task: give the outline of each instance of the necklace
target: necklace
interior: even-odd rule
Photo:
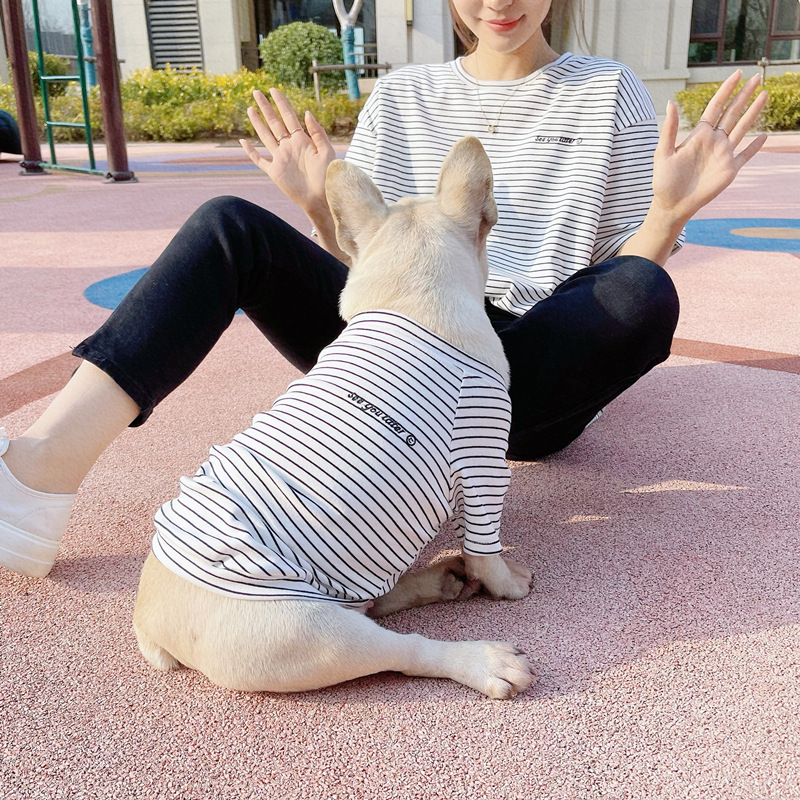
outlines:
[[[489,134],[493,134],[497,131],[500,118],[506,104],[515,94],[520,84],[517,84],[512,91],[503,102],[497,115],[493,123],[489,118],[484,111],[481,100],[480,87],[480,83],[476,84],[477,97],[480,110],[485,122],[487,123],[487,131]]]
[[[517,83],[505,99],[493,123],[485,112],[482,103],[480,89],[481,82],[476,77],[476,90],[479,108],[486,124],[488,133],[493,134],[497,131],[499,122],[504,109],[509,100],[513,98],[522,83]],[[477,52],[475,55],[476,61],[475,65],[477,70]]]

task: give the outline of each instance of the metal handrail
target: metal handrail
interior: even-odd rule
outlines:
[[[351,70],[381,70],[390,71],[392,67],[389,63],[378,64],[334,65],[319,65],[316,59],[312,59],[312,65],[308,71],[313,77],[316,102],[321,104],[321,94],[318,74],[322,72]]]
[[[756,64],[762,69],[762,84],[766,79],[766,71],[768,67],[775,66],[795,66],[800,65],[800,60],[793,60],[789,59],[783,60],[772,60],[762,57]]]

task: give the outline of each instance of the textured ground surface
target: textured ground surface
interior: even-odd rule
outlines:
[[[782,798],[800,798],[800,314],[800,205],[800,136],[774,137],[733,188],[700,215],[706,220],[735,220],[699,232],[669,266],[684,309],[673,356],[620,399],[570,449],[539,463],[515,464],[503,529],[505,543],[535,570],[535,591],[521,603],[475,600],[399,614],[385,621],[392,629],[444,638],[512,639],[529,653],[539,680],[531,691],[509,702],[492,701],[451,682],[383,674],[303,696],[249,695],[218,689],[190,670],[161,675],[140,659],[130,625],[138,574],[147,552],[154,509],[175,493],[178,475],[193,473],[212,443],[229,440],[296,375],[241,317],[193,377],[163,404],[147,426],[127,432],[108,450],[82,487],[61,554],[49,578],[35,581],[0,572],[0,798],[34,800],[49,798],[421,798]],[[98,178],[64,174],[22,178],[10,157],[0,162],[0,423],[16,436],[41,412],[74,365],[66,352],[109,314],[82,295],[92,284],[147,266],[199,202],[221,193],[240,194],[303,226],[293,209],[231,149],[189,144],[181,147],[135,146],[129,150],[138,185],[105,185]],[[453,543],[445,540],[422,555],[424,562]],[[76,148],[64,148],[66,159],[82,159]]]

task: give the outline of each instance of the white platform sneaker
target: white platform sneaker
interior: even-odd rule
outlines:
[[[2,458],[8,447],[9,442],[4,429],[0,427],[0,566],[31,577],[43,577],[48,574],[55,560],[61,539],[66,529],[75,498],[75,494],[56,494],[40,492],[26,487],[12,475]]]

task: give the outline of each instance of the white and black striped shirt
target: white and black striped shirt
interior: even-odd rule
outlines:
[[[463,69],[460,59],[446,64],[408,66],[382,77],[366,102],[346,158],[369,173],[388,201],[434,192],[439,169],[450,147],[465,134],[479,137],[492,163],[499,220],[488,239],[489,280],[486,293],[494,304],[520,316],[576,271],[612,257],[641,224],[651,203],[653,155],[658,137],[654,109],[646,88],[627,67],[611,60],[568,53],[522,80],[479,83]],[[498,123],[494,134],[487,133],[487,123]]]
[[[455,518],[465,551],[475,555],[500,553],[499,528],[502,506],[510,475],[505,458],[510,419],[510,401],[502,376],[407,317],[385,310],[356,315],[337,340],[323,351],[316,366],[276,401],[270,411],[255,416],[252,426],[226,445],[215,447],[193,478],[181,478],[181,496],[163,505],[157,514],[153,552],[162,564],[184,578],[224,595],[260,599],[303,598],[357,605],[388,592],[446,520]]]

